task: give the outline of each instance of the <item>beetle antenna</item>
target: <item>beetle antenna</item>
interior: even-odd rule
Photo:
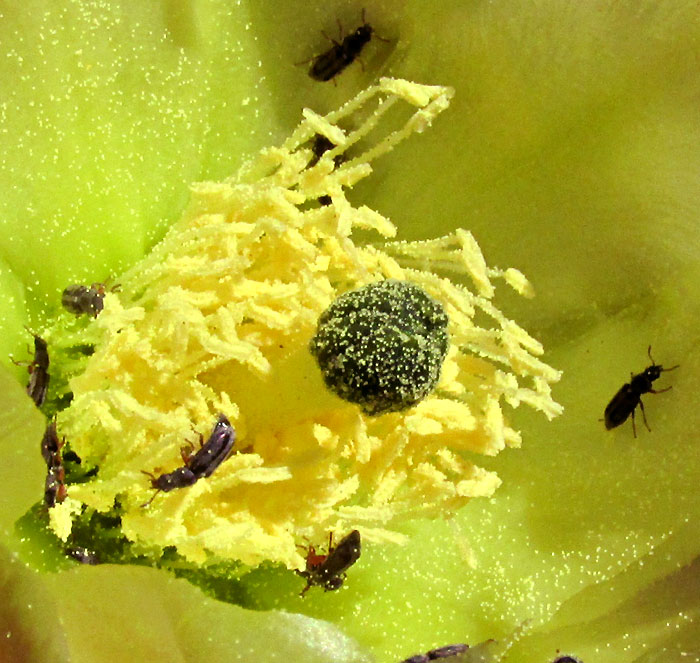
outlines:
[[[142,509],[143,508],[146,508],[150,506],[150,505],[161,490],[157,489],[156,491],[150,499],[145,503],[140,505]]]

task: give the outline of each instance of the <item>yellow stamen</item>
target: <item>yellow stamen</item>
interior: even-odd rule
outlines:
[[[493,455],[520,442],[520,434],[509,426],[500,405],[525,403],[552,417],[562,410],[550,396],[550,385],[560,374],[538,359],[543,347],[494,306],[495,280],[502,279],[522,295],[531,296],[531,287],[520,271],[489,268],[472,234],[462,230],[437,240],[366,245],[353,243],[352,232],[359,227],[393,239],[397,229],[376,211],[350,205],[343,191],[371,172],[370,162],[416,131],[422,131],[449,103],[452,89],[385,78],[325,118],[307,110],[300,125],[281,147],[267,149],[230,180],[195,184],[189,210],[145,259],[121,277],[122,292],[106,294],[104,310],[88,329],[96,350],[69,384],[75,399],[59,416],[59,428],[86,464],[100,467],[95,479],[68,487],[69,497],[52,526],[65,538],[78,503],[104,512],[120,502],[125,536],[157,550],[171,545],[189,561],[238,560],[253,566],[269,559],[292,568],[304,568],[297,542],[325,540],[330,529],[342,536],[357,527],[367,541],[401,541],[393,526],[404,518],[450,513],[473,497],[491,495],[501,480],[473,462],[474,454]],[[410,409],[372,417],[328,391],[308,346],[321,314],[340,294],[384,278],[411,281],[441,303],[448,316],[450,345],[436,390]],[[210,477],[160,495],[143,509],[153,490],[142,469],[157,476],[183,465],[178,449],[200,433],[207,438],[219,411],[229,417],[238,437],[233,453]],[[312,138],[319,132],[335,145],[310,168]],[[475,290],[451,282],[444,272],[469,276]],[[315,202],[326,194],[333,200],[327,207]],[[407,120],[399,102],[414,107]]]

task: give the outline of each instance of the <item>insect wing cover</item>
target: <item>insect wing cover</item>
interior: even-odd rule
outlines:
[[[638,401],[639,397],[635,395],[631,388],[631,384],[625,384],[614,396],[606,407],[604,413],[605,427],[609,430],[622,424],[628,418]]]
[[[361,538],[358,530],[353,530],[340,541],[336,548],[329,554],[327,558],[318,568],[317,575],[326,578],[330,578],[342,574],[354,564],[359,559],[361,552]]]
[[[470,648],[465,644],[454,644],[438,648],[427,652],[428,659],[433,660],[444,659],[455,656],[464,652]]]
[[[314,58],[312,65],[309,71],[309,76],[313,79],[321,82],[325,82],[333,78],[348,66],[349,62],[347,62],[343,56],[343,50],[341,45],[334,45],[330,49]]]
[[[61,446],[58,437],[55,417],[48,424],[43,435],[41,445],[41,453],[48,467],[50,468],[54,465]]]
[[[27,394],[31,397],[37,407],[41,407],[46,399],[50,377],[48,373],[49,361],[49,357],[47,343],[41,338],[34,333],[34,358],[29,367],[30,375],[26,390]]]
[[[208,441],[194,454],[188,468],[198,478],[209,477],[231,452],[236,439],[235,431],[225,415],[220,414]]]

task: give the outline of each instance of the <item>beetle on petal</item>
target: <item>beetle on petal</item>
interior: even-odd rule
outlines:
[[[361,538],[358,530],[352,530],[334,547],[332,543],[332,531],[329,537],[329,547],[327,555],[317,555],[313,547],[309,548],[309,553],[306,559],[306,569],[297,573],[307,580],[307,584],[300,594],[302,597],[310,587],[315,585],[324,587],[325,591],[332,591],[341,587],[345,579],[345,572],[359,559],[361,552]]]
[[[642,394],[649,393],[659,394],[670,390],[671,386],[661,390],[652,389],[652,383],[660,377],[661,373],[671,371],[679,367],[679,364],[667,369],[655,363],[651,355],[651,346],[648,347],[648,354],[652,364],[637,375],[631,374],[631,381],[622,386],[608,404],[604,412],[605,428],[609,430],[618,426],[625,422],[631,414],[632,418],[633,434],[636,439],[635,411],[638,405],[642,412],[644,423],[650,433],[651,431],[645,416],[644,406],[641,398]]]

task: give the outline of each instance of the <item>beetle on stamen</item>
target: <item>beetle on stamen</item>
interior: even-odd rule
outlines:
[[[159,492],[169,492],[175,489],[190,486],[196,483],[199,479],[209,477],[230,454],[236,439],[235,431],[225,415],[219,414],[216,424],[207,442],[202,444],[203,438],[200,434],[200,449],[194,454],[181,453],[185,464],[171,472],[157,476],[144,470],[140,470],[151,478],[151,485],[156,491],[149,501],[141,506],[146,507],[153,501]]]
[[[41,453],[47,465],[47,472],[44,490],[44,501],[48,508],[52,508],[57,503],[63,502],[67,495],[67,489],[65,483],[65,471],[61,451],[65,443],[65,438],[59,441],[56,426],[55,416],[48,425],[42,438],[41,447]]]

